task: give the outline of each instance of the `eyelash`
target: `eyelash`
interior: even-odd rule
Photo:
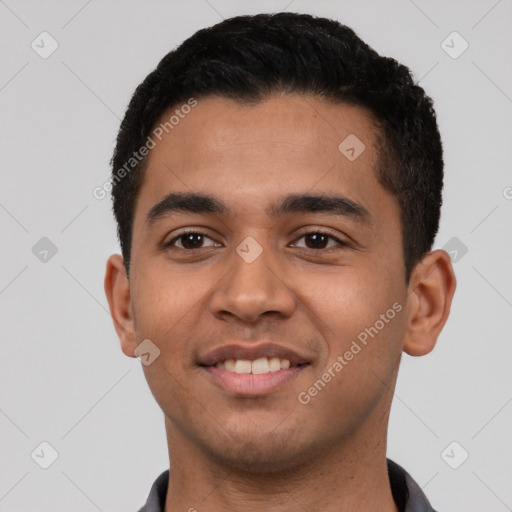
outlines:
[[[208,235],[204,233],[194,229],[190,229],[182,232],[176,236],[168,242],[164,244],[164,249],[176,249],[181,251],[190,252],[197,251],[203,248],[195,249],[186,249],[177,247],[173,247],[174,242],[175,242],[184,236],[191,234],[195,234],[212,239]],[[322,230],[314,230],[306,232],[300,235],[297,239],[298,240],[308,235],[317,234],[323,235],[335,241],[342,247],[352,247],[349,243],[343,241],[336,237],[334,233],[330,232],[331,231],[320,229]],[[327,251],[336,247],[323,248],[318,249],[303,247],[300,248],[313,251]]]

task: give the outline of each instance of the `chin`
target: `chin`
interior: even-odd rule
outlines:
[[[307,460],[311,459],[317,451],[312,447],[302,447],[298,444],[284,443],[276,439],[276,443],[269,444],[266,440],[260,439],[256,441],[241,442],[238,449],[225,450],[225,447],[216,447],[217,449],[210,447],[207,450],[215,463],[224,465],[228,470],[235,471],[239,474],[243,474],[256,476],[261,475],[273,475],[292,472],[302,467]]]

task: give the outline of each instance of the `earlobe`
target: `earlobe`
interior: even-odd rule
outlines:
[[[407,303],[408,321],[405,341],[403,349],[406,353],[412,356],[422,356],[432,351],[435,346],[437,339],[447,320],[456,286],[456,280],[450,258],[447,252],[443,250],[436,250],[427,254],[415,268],[411,276]]]
[[[137,345],[136,342],[129,283],[123,259],[120,255],[115,254],[110,256],[107,262],[104,283],[104,287],[115,329],[120,340],[123,353],[130,357],[136,357],[134,351]]]

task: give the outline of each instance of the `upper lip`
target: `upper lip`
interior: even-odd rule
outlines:
[[[295,365],[308,363],[309,361],[298,354],[294,350],[272,343],[265,343],[257,345],[232,344],[221,346],[209,352],[199,359],[199,365],[204,366],[213,366],[218,363],[223,362],[229,359],[242,360],[254,360],[263,357],[276,357],[289,360],[291,365]]]

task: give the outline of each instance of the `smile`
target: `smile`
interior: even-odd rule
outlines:
[[[227,359],[226,361],[217,363],[215,368],[224,369],[229,372],[240,374],[263,374],[273,372],[290,368],[292,366],[289,360],[276,357],[261,357],[253,361],[244,359]],[[300,365],[292,365],[296,367]]]
[[[260,358],[253,361],[247,360],[238,360],[230,359],[212,366],[200,367],[214,384],[230,394],[245,396],[260,396],[267,395],[278,390],[293,380],[310,365],[309,363],[290,365],[290,360],[275,358]]]

